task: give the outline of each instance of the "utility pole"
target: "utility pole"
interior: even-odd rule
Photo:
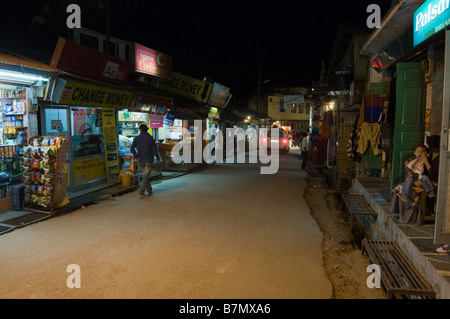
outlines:
[[[110,36],[110,31],[111,15],[110,0],[106,0],[105,2],[106,18],[105,37],[105,43],[103,48],[103,52],[106,54],[110,54],[109,50]]]
[[[259,62],[258,78],[257,89],[257,113],[261,114],[262,113],[261,110],[261,94],[262,76],[262,70],[263,58],[262,51],[260,51]]]

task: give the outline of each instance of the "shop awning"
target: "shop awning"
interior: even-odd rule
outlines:
[[[44,63],[34,60],[21,56],[11,54],[6,52],[0,51],[0,66],[5,69],[6,67],[12,71],[24,71],[24,67],[28,73],[29,71],[37,72],[54,73],[56,74],[62,72],[61,70],[50,66]]]
[[[133,94],[132,90],[127,90],[123,88],[109,85],[97,84],[97,81],[78,81],[74,79],[77,77],[65,76],[64,78],[60,77],[51,79],[51,83],[48,85],[44,95],[44,101],[54,102],[60,105],[70,105],[92,107],[121,108],[129,108]]]
[[[223,121],[233,123],[238,123],[244,119],[242,117],[235,114],[234,114],[230,108],[225,108],[223,112],[220,115],[220,120]]]
[[[130,111],[146,112],[153,113],[162,114],[166,113],[167,109],[173,107],[173,99],[168,97],[160,96],[137,92],[135,93],[131,102]]]
[[[202,119],[206,117],[208,113],[205,113],[205,111],[186,108],[178,108],[174,111],[175,117],[175,118],[179,119],[190,120]]]
[[[399,0],[393,5],[382,19],[380,28],[374,30],[362,47],[361,54],[366,55],[372,55],[378,53],[384,49],[407,30],[412,28],[414,11],[425,1],[423,0]]]
[[[372,66],[378,71],[384,70],[400,58],[405,55],[412,45],[412,39],[408,33],[413,31],[413,13],[425,0],[398,0],[389,10],[382,19],[380,28],[374,30],[362,47],[360,54],[370,56]]]
[[[54,50],[50,65],[61,69],[69,73],[81,76],[98,81],[115,85],[125,85],[130,74],[131,70],[131,64],[113,56],[101,52],[97,50],[60,37]]]
[[[44,82],[47,82],[51,77],[56,76],[62,71],[38,61],[11,53],[4,51],[0,51],[0,82],[8,84],[19,85],[40,85]]]

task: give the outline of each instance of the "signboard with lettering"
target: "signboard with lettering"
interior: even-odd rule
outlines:
[[[213,106],[220,107],[224,108],[228,99],[229,94],[229,88],[225,86],[215,82],[211,93],[209,98],[208,105]]]
[[[304,95],[284,95],[283,102],[284,100],[285,105],[288,104],[295,104],[304,103]]]
[[[55,89],[53,100],[59,104],[99,107],[124,108],[127,108],[130,104],[133,93],[129,91],[117,90],[105,87],[75,82],[60,80],[64,85],[59,89]]]
[[[159,128],[163,127],[164,120],[164,116],[163,115],[153,114],[148,114],[149,124],[150,122],[150,128]]]
[[[55,48],[50,65],[70,73],[92,79],[101,81],[107,83],[116,84],[120,85],[126,83],[131,70],[131,65],[123,60],[110,56],[91,48],[73,42],[60,37]]]
[[[73,162],[73,168],[74,184],[77,184],[104,177],[106,176],[106,165],[104,157],[95,158],[86,160],[78,161]]]
[[[450,0],[427,0],[413,13],[413,45],[415,46],[437,33],[445,29],[450,23]]]
[[[159,88],[196,101],[201,102],[206,104],[210,96],[212,90],[213,84],[200,80],[181,74],[182,73],[172,72],[172,81],[158,81],[155,85]]]
[[[135,71],[166,79],[172,79],[172,57],[166,54],[161,53],[157,51],[150,49],[136,43],[134,43],[134,53]]]
[[[169,112],[164,115],[163,122],[164,125],[173,126],[175,119],[175,113],[173,112]]]
[[[173,106],[173,99],[165,97],[147,94],[140,93],[136,93],[134,97],[131,102],[131,106],[130,106],[129,110],[135,112],[147,112],[157,114],[165,114],[167,109]]]
[[[119,182],[119,168],[118,145],[117,138],[116,121],[115,110],[111,109],[102,109],[102,115],[103,129],[105,149],[106,173],[107,177],[109,183],[114,183]]]

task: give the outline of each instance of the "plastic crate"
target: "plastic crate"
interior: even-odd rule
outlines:
[[[11,194],[12,206],[13,210],[19,211],[23,210],[24,194],[24,185],[22,184],[18,184],[20,185],[15,185],[11,187]]]

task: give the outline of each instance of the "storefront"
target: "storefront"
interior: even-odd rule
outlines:
[[[206,142],[203,138],[203,134],[207,126],[207,119],[198,114],[176,111],[172,111],[165,114],[163,130],[165,133],[165,137],[164,142],[159,144],[159,150],[162,158],[163,166],[163,170],[187,172],[195,169],[204,164],[203,159],[203,150]],[[190,150],[191,155],[190,160],[185,161],[184,157],[185,155],[184,150]],[[181,151],[178,153],[172,152],[175,145],[182,146]],[[196,145],[201,145],[201,150],[195,148],[197,139],[202,140]],[[186,133],[189,132],[187,136],[183,133]]]
[[[128,109],[119,110],[118,115],[118,130],[119,152],[120,166],[122,170],[137,170],[130,148],[135,137],[139,135],[139,125],[146,124],[149,129],[149,133],[154,137],[156,144],[164,143],[166,130],[163,124],[164,119],[164,115],[173,104],[173,99],[165,97],[142,93],[135,93],[130,106]],[[151,177],[161,175],[163,163],[155,163],[152,168]]]
[[[419,144],[427,144],[427,136],[436,135],[441,137],[440,147],[436,150],[440,157],[439,171],[438,194],[435,210],[436,214],[435,243],[450,242],[450,221],[447,208],[448,182],[448,163],[449,153],[448,148],[449,108],[450,94],[446,84],[450,78],[450,56],[449,33],[446,29],[450,18],[450,8],[443,6],[444,1],[430,0],[420,3],[405,0],[397,3],[392,7],[389,17],[384,23],[382,28],[375,31],[364,45],[361,54],[370,55],[370,81],[384,83],[389,93],[390,98],[384,110],[386,116],[381,126],[380,138],[382,150],[392,162],[392,168],[389,175],[392,187],[404,180],[404,162]],[[399,30],[396,25],[404,25],[404,30]]]
[[[15,205],[21,206],[22,202],[18,200],[17,192],[23,185],[24,180],[23,157],[23,149],[28,143],[28,138],[33,135],[38,133],[38,122],[37,118],[38,100],[42,95],[43,90],[47,84],[50,76],[57,74],[58,70],[43,64],[39,62],[20,58],[2,53],[0,56],[0,211],[9,209]]]
[[[207,104],[214,84],[196,79],[177,72],[172,72],[170,80],[163,81],[152,78],[146,78],[147,84],[173,99],[173,107],[164,116],[164,120],[163,127],[159,129],[158,136],[159,141],[163,140],[158,146],[163,162],[163,170],[174,171],[190,171],[204,164],[202,160],[202,153],[199,160],[193,157],[195,153],[194,146],[196,138],[203,139],[203,133],[207,128],[207,119],[209,110]],[[190,162],[183,161],[184,153],[172,154],[172,150],[175,145],[180,143],[184,144],[182,149],[190,148],[192,157]],[[189,136],[183,137],[183,130],[189,132]],[[194,120],[200,120],[203,125],[196,125]],[[206,141],[202,141],[202,151]]]
[[[41,131],[43,136],[56,137],[65,137],[70,143],[66,163],[68,175],[67,188],[69,194],[78,191],[118,183],[120,170],[119,161],[119,147],[117,131],[117,124],[118,110],[127,109],[131,102],[132,92],[121,89],[115,87],[59,78],[54,80],[53,89],[48,91],[45,99],[40,106]]]

